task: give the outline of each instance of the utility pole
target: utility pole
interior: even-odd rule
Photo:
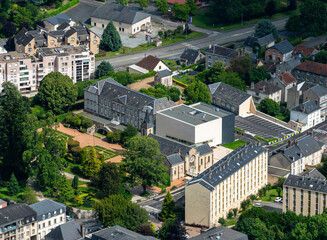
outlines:
[[[241,26],[243,26],[243,12],[242,10],[241,17]]]

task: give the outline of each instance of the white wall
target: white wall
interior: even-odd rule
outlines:
[[[316,111],[311,113],[312,114],[307,114],[305,113],[292,110],[291,111],[290,120],[296,121],[304,124],[301,130],[301,131],[305,131],[310,128],[320,123],[321,122],[320,113],[320,109]]]
[[[154,71],[158,71],[165,70],[165,69],[170,70],[162,61],[159,61],[159,62],[155,68],[154,67]]]
[[[222,119],[220,118],[209,122],[198,125],[195,128],[195,143],[198,144],[196,143],[208,142],[210,146],[215,146],[222,143]]]
[[[38,224],[38,240],[44,239],[45,235],[46,235],[51,232],[51,230],[62,224],[64,224],[66,221],[66,214],[65,212],[62,214],[60,214],[44,220],[39,221]]]

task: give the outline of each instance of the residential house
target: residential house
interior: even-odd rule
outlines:
[[[146,118],[146,111],[150,115],[147,117],[152,124],[151,127],[155,126],[154,117],[157,112],[175,105],[175,103],[165,98],[157,99],[155,98],[123,86],[111,78],[109,78],[97,82],[84,89],[84,110],[90,113],[110,120],[110,123],[126,125],[130,124],[141,130],[141,126]]]
[[[297,174],[297,175],[301,176],[314,178],[318,179],[325,180],[326,178],[322,173],[317,170],[317,168],[313,168],[313,169],[307,171],[301,172],[303,173]]]
[[[208,86],[212,101],[212,104],[232,112],[237,115],[242,116],[250,112],[255,113],[256,109],[251,95],[233,87],[221,82],[211,84],[206,86]]]
[[[287,72],[272,79],[271,80],[270,82],[281,88],[281,102],[287,102],[288,100],[288,90],[296,85],[297,82],[295,78],[290,72]]]
[[[161,154],[163,154],[165,158],[164,161],[165,166],[167,166],[171,181],[183,179],[187,176],[196,176],[205,170],[209,167],[214,163],[213,155],[213,151],[210,147],[208,143],[197,145],[187,145],[178,141],[168,138],[157,135],[150,134],[149,137],[155,139],[159,144]]]
[[[314,48],[301,45],[297,45],[294,49],[292,53],[292,56],[293,58],[301,60],[304,57],[308,57],[313,60],[314,60],[314,57],[319,51]]]
[[[276,75],[276,68],[278,63],[274,62],[268,62],[262,63],[262,61],[258,61],[260,62],[258,63],[257,67],[259,66],[263,66],[264,69],[269,73],[271,77],[275,77]]]
[[[133,35],[141,31],[145,31],[147,32],[151,30],[151,16],[138,10],[139,8],[132,6],[125,6],[118,4],[114,2],[108,2],[105,4],[100,6],[92,13],[91,18],[91,25],[94,26],[105,29],[108,23],[112,21],[118,32]]]
[[[245,234],[237,231],[231,228],[223,227],[225,226],[222,226],[218,227],[214,227],[205,231],[201,231],[201,234],[197,236],[190,238],[190,240],[211,240],[215,239],[230,240],[248,240],[248,236]]]
[[[128,67],[127,66],[127,71],[130,73],[145,74],[151,71],[157,71],[166,70],[170,70],[168,66],[159,59],[151,55],[148,55],[148,56],[144,58],[140,61],[139,62]]]
[[[268,98],[273,100],[279,104],[282,98],[282,91],[280,87],[269,82],[265,81],[261,81],[255,84],[252,82],[250,88],[247,88],[247,93],[251,95],[255,104],[259,104],[263,99]]]
[[[309,61],[305,61],[299,65],[293,70],[293,74],[299,82],[300,81],[304,81],[318,84],[324,87],[327,87],[327,64],[324,64],[316,62]]]
[[[205,104],[200,102],[192,105],[179,105],[168,108],[156,113],[156,134],[163,137],[168,137],[190,145],[207,143],[212,146],[229,143],[234,141],[234,127],[235,119],[234,114],[218,108],[212,105]]]
[[[230,64],[230,60],[234,57],[236,57],[240,55],[240,52],[236,50],[220,46],[215,44],[215,45],[209,47],[205,52],[206,58],[205,56],[205,61],[206,69],[207,69],[215,64],[214,63],[218,61],[223,63],[224,67],[229,66]]]
[[[81,225],[75,221],[70,221],[60,225],[55,228],[45,236],[45,240],[84,240],[85,234],[87,233],[86,230],[83,225]]]
[[[241,202],[245,200],[252,194],[256,195],[260,189],[267,184],[267,175],[268,152],[263,147],[258,146],[254,143],[239,147],[196,177],[189,181],[185,188],[185,223],[190,225],[205,226],[210,228],[218,224],[219,218],[226,218],[228,213],[235,208],[240,208]]]
[[[157,72],[154,77],[154,85],[161,84],[167,87],[171,87],[173,84],[172,76],[172,72],[166,69]]]
[[[323,87],[319,85],[316,85],[304,91],[303,96],[304,101],[305,101],[309,100],[314,103],[319,107],[321,108],[321,121],[325,121],[327,113],[327,88]]]
[[[287,72],[292,73],[293,73],[294,68],[301,64],[301,60],[293,58],[292,58],[288,60],[288,61],[276,63],[275,68],[275,72],[273,73],[273,77],[281,75]]]
[[[294,48],[289,41],[285,40],[281,42],[276,44],[269,48],[265,51],[265,60],[271,62],[283,62],[287,61],[291,58]]]
[[[287,96],[288,94],[287,101],[287,108],[290,109],[295,107],[304,102],[303,95],[304,92],[310,88],[316,85],[316,84],[305,82],[301,82],[296,85],[288,89]]]
[[[308,135],[293,142],[292,143],[290,139],[286,148],[273,153],[269,160],[269,166],[268,168],[269,178],[268,182],[272,184],[276,183],[279,177],[286,177],[290,174],[298,175],[304,172],[306,166],[314,166],[318,165],[321,161],[325,146],[324,143],[315,140],[312,136]]]
[[[0,240],[14,240],[18,239],[23,240],[37,240],[37,215],[35,211],[26,204],[12,204],[0,209]]]
[[[259,38],[252,36],[247,37],[245,41],[243,43],[243,47],[244,45],[245,49],[247,52],[256,54],[258,56],[263,51],[267,48],[271,47],[275,44],[275,40],[272,34],[269,34],[265,36],[260,38]]]
[[[180,55],[180,60],[181,64],[190,65],[204,62],[205,58],[205,56],[200,50],[196,50],[188,48],[186,48],[183,52],[181,56]]]
[[[43,22],[45,26],[45,28],[51,31],[56,31],[59,26],[65,23],[67,23],[71,26],[75,25],[75,22],[65,13],[61,13],[56,15],[55,15],[44,20]]]
[[[319,107],[314,103],[309,100],[291,109],[290,118],[293,121],[301,124],[300,129],[302,130],[300,131],[305,131],[315,126],[320,123],[321,123],[321,108]]]
[[[65,223],[66,221],[66,207],[64,204],[48,199],[46,199],[42,201],[31,205],[29,206],[37,213],[38,229],[38,240],[43,240],[45,236],[55,228],[60,225]]]
[[[301,176],[293,175],[289,175],[285,181],[283,185],[283,212],[292,211],[298,215],[302,214],[302,215],[306,216],[310,215],[311,216],[323,213],[326,208],[327,181],[317,178]]]
[[[7,206],[7,202],[1,199],[0,200],[0,209],[3,208],[5,208]]]

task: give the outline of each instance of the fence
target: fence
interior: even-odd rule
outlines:
[[[276,143],[281,142],[285,140],[301,133],[303,131],[298,131],[298,132],[291,134],[279,139],[272,141],[268,142],[267,145],[271,145]]]
[[[177,80],[173,78],[173,82],[177,83],[176,84],[181,86],[185,88],[185,87],[189,86],[188,85]]]

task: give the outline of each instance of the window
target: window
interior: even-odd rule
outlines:
[[[93,40],[93,43],[96,44],[97,42],[97,40]]]
[[[102,28],[104,28],[104,24],[102,24]]]
[[[42,226],[43,226],[44,229],[45,227],[45,223],[44,222]]]
[[[94,23],[94,26],[96,26],[96,23]]]
[[[54,220],[54,224],[56,224],[57,223],[57,219],[55,218]]]
[[[51,226],[51,221],[48,221],[48,226]]]
[[[61,223],[63,219],[61,218],[63,217],[60,217],[60,221]]]
[[[75,41],[75,38],[73,37],[69,40],[74,41]]]

